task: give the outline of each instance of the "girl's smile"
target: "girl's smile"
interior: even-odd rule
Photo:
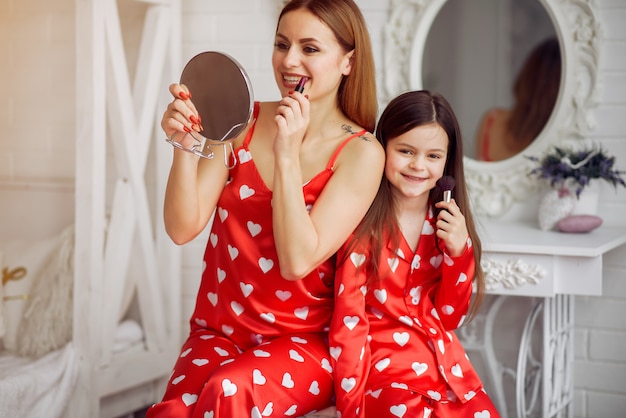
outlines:
[[[438,124],[432,124],[419,126],[387,142],[387,157],[385,169],[386,176],[395,189],[396,197],[402,199],[420,197],[427,197],[431,189],[435,187],[437,180],[443,175],[446,162],[448,143],[448,138],[444,130]]]

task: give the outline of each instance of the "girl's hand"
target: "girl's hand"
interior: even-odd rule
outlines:
[[[281,100],[276,110],[275,122],[278,128],[274,144],[274,151],[275,155],[281,155],[285,154],[294,156],[298,156],[303,137],[309,124],[309,119],[310,105],[308,100],[305,96],[298,92],[290,92],[290,94]]]
[[[336,416],[336,407],[332,406],[320,411],[319,411],[306,415],[306,418],[335,418]]]
[[[436,224],[437,229],[436,233],[438,238],[443,240],[450,256],[457,257],[461,255],[465,250],[467,241],[469,234],[466,227],[465,218],[461,212],[454,199],[449,202],[442,201],[435,204],[437,208],[445,209],[439,212]]]
[[[199,132],[203,130],[198,112],[191,100],[191,94],[186,86],[182,84],[172,84],[169,88],[170,93],[173,95],[174,99],[168,106],[162,118],[161,126],[168,138],[180,143],[186,148],[189,149],[195,140],[188,134],[191,132]]]

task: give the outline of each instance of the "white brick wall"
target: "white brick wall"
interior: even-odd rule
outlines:
[[[575,417],[604,418],[623,417],[626,410],[626,325],[624,319],[626,312],[626,248],[621,248],[605,256],[605,268],[602,297],[580,297],[576,299],[575,382],[576,393],[575,402]],[[626,19],[626,2],[622,0],[599,0],[597,4],[598,15],[603,31],[603,38],[599,73],[600,93],[598,99],[599,105],[595,112],[597,125],[590,138],[601,143],[616,156],[619,168],[626,169],[626,69]],[[626,191],[623,187],[616,190],[606,185],[602,190],[600,212],[606,225],[626,225],[626,220],[623,215],[626,209]]]
[[[0,0],[0,93],[0,178],[74,178],[74,122],[75,116],[74,99],[75,95],[74,78],[75,57],[74,42],[74,0],[58,0],[47,2],[32,0]]]
[[[619,417],[622,411],[626,410],[626,323],[623,318],[626,311],[626,270],[622,267],[611,267],[604,270],[603,297],[578,297],[576,301],[575,379],[576,395],[575,417]]]

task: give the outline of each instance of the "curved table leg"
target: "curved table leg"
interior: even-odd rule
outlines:
[[[544,304],[542,299],[535,304],[526,320],[520,341],[518,355],[515,385],[515,393],[517,416],[519,418],[529,418],[533,416],[533,411],[537,410],[539,406],[541,383],[543,377],[542,370],[543,369],[541,359],[533,351],[534,345],[534,337],[537,337],[535,330],[539,316]]]
[[[560,294],[553,297],[544,299],[543,324],[544,357],[543,362],[543,396],[542,417],[573,417],[573,405],[574,383],[573,375],[574,361],[574,296]]]
[[[509,296],[497,295],[487,310],[466,327],[462,327],[457,332],[467,351],[474,351],[481,355],[487,368],[485,377],[491,384],[491,396],[502,417],[508,418],[507,404],[504,389],[504,376],[509,375],[515,382],[515,394],[516,414],[518,418],[550,418],[573,417],[573,405],[574,329],[574,296],[560,294],[555,296],[541,299],[533,306],[525,321],[520,341],[516,369],[511,369],[498,359],[494,345],[495,324],[499,311]]]

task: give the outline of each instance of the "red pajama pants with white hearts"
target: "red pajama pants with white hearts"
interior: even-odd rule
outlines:
[[[148,410],[147,417],[196,417],[200,418],[235,417],[298,417],[330,405],[333,385],[327,345],[322,334],[309,334],[281,337],[241,353],[231,341],[208,331],[202,331],[191,335],[183,347],[172,374],[163,400]]]

